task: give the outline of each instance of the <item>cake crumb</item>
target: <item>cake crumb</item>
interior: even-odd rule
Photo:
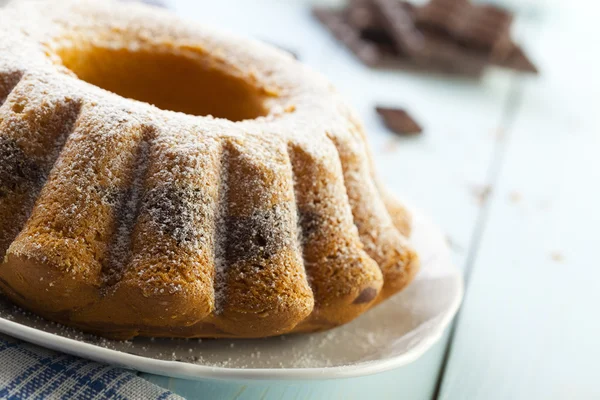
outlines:
[[[550,256],[552,260],[558,263],[560,263],[564,262],[564,257],[562,253],[558,252],[552,252]]]
[[[522,195],[517,191],[512,191],[509,195],[509,200],[513,203],[515,204],[520,202],[522,199]]]

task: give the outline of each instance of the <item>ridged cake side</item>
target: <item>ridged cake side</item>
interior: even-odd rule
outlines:
[[[5,260],[0,266],[0,288],[13,301],[49,319],[109,337],[128,338],[138,335],[199,337],[259,337],[327,329],[346,323],[407,285],[418,269],[418,258],[405,238],[408,218],[405,210],[377,187],[363,128],[325,80],[282,53],[260,44],[201,29],[140,6],[119,6],[111,2],[65,2],[60,7],[20,5],[13,12],[32,14],[29,26],[0,27],[0,55],[7,54],[0,62],[0,196],[0,250]],[[195,57],[214,53],[220,68],[230,68],[269,94],[269,115],[239,122],[209,117],[197,117],[160,110],[148,104],[126,99],[80,80],[58,62],[52,46],[77,33],[99,37],[123,53],[153,49],[152,37],[160,37],[160,49]]]

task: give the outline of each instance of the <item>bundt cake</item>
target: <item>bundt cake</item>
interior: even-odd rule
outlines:
[[[328,329],[349,321],[406,286],[418,269],[418,258],[406,240],[408,213],[377,185],[362,127],[329,83],[279,49],[193,25],[152,7],[106,1],[46,1],[24,0],[2,10],[0,32],[0,290],[15,303],[48,319],[111,338],[130,338],[137,335],[180,337],[255,337]]]

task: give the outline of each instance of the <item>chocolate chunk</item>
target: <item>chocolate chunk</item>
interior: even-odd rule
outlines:
[[[372,42],[377,45],[379,45],[380,49],[388,48],[390,52],[397,53],[396,47],[393,39],[385,30],[378,28],[368,29],[360,30],[359,33],[362,39],[368,42]]]
[[[492,5],[480,5],[472,4],[467,0],[430,0],[430,2],[416,9],[415,20],[420,27],[425,29],[429,28],[441,32],[466,47],[480,50],[485,52],[492,53],[496,46],[506,46],[510,39],[510,28],[512,21],[512,15],[507,11]]]
[[[371,29],[380,30],[381,28],[381,22],[379,16],[373,12],[373,5],[371,0],[352,0],[346,10],[345,19],[351,26],[359,30],[373,30]]]
[[[343,12],[326,9],[317,8],[312,11],[315,16],[333,35],[337,39],[342,43],[363,63],[368,66],[375,68],[384,68],[418,70],[427,70],[435,72],[452,73],[460,72],[460,69],[454,66],[449,63],[445,66],[432,63],[428,65],[419,64],[405,55],[399,53],[394,45],[391,37],[385,44],[384,40],[376,41],[369,40],[368,36],[352,26],[345,20]]]
[[[354,304],[363,304],[371,302],[378,294],[378,290],[374,288],[370,287],[368,287],[361,291],[361,292],[356,298],[353,303]]]
[[[497,58],[492,60],[494,64],[499,66],[508,68],[519,71],[532,73],[536,74],[539,73],[538,69],[533,63],[527,56],[520,47],[515,45],[509,53],[503,58]]]
[[[379,106],[375,109],[382,118],[385,124],[391,131],[400,135],[414,135],[423,132],[421,127],[404,109],[397,108],[381,107]]]
[[[437,35],[424,32],[424,50],[420,60],[429,64],[437,67],[442,70],[453,73],[466,76],[479,77],[484,71],[489,62],[489,57],[467,49],[457,44]]]
[[[520,47],[515,44],[510,35],[510,29],[513,19],[512,14],[505,10],[489,4],[480,5],[471,3],[467,0],[430,0],[430,2],[415,9],[415,23],[424,33],[437,34],[446,37],[466,50],[471,58],[479,58],[486,62],[519,71],[537,73],[537,69],[524,53]]]
[[[398,49],[403,53],[417,58],[422,56],[424,48],[424,39],[422,34],[416,29],[413,18],[408,9],[401,3],[396,0],[372,0],[373,5],[385,30],[389,33]]]
[[[407,3],[394,0],[371,0],[383,26],[392,37],[397,48],[401,53],[409,56],[414,63],[422,67],[437,67],[443,71],[465,75],[479,76],[483,71],[487,63],[486,59],[433,32],[419,31],[415,23],[415,9]]]
[[[321,8],[313,8],[313,15],[325,26],[329,29],[332,34],[350,50],[365,64],[373,67],[377,67],[382,65],[385,55],[376,44],[368,42],[361,38],[360,33],[344,20],[342,12]]]

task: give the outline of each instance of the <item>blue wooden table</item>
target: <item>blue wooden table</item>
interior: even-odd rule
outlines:
[[[600,399],[598,363],[600,356],[600,324],[595,320],[600,299],[600,262],[596,253],[600,242],[600,113],[598,109],[600,94],[600,36],[596,29],[599,7],[595,1],[505,1],[519,13],[514,33],[541,69],[541,77],[522,77],[508,71],[492,70],[479,82],[408,73],[373,71],[361,65],[310,17],[309,1],[260,0],[216,1],[171,0],[171,5],[181,16],[265,40],[297,52],[302,60],[327,76],[356,107],[367,127],[380,175],[390,188],[429,212],[446,232],[457,264],[463,268],[468,289],[464,305],[453,328],[421,358],[409,366],[371,376],[344,380],[301,382],[262,382],[188,381],[147,374],[140,375],[189,399],[433,399]],[[423,136],[403,139],[386,132],[374,112],[375,103],[405,106],[426,127]]]

